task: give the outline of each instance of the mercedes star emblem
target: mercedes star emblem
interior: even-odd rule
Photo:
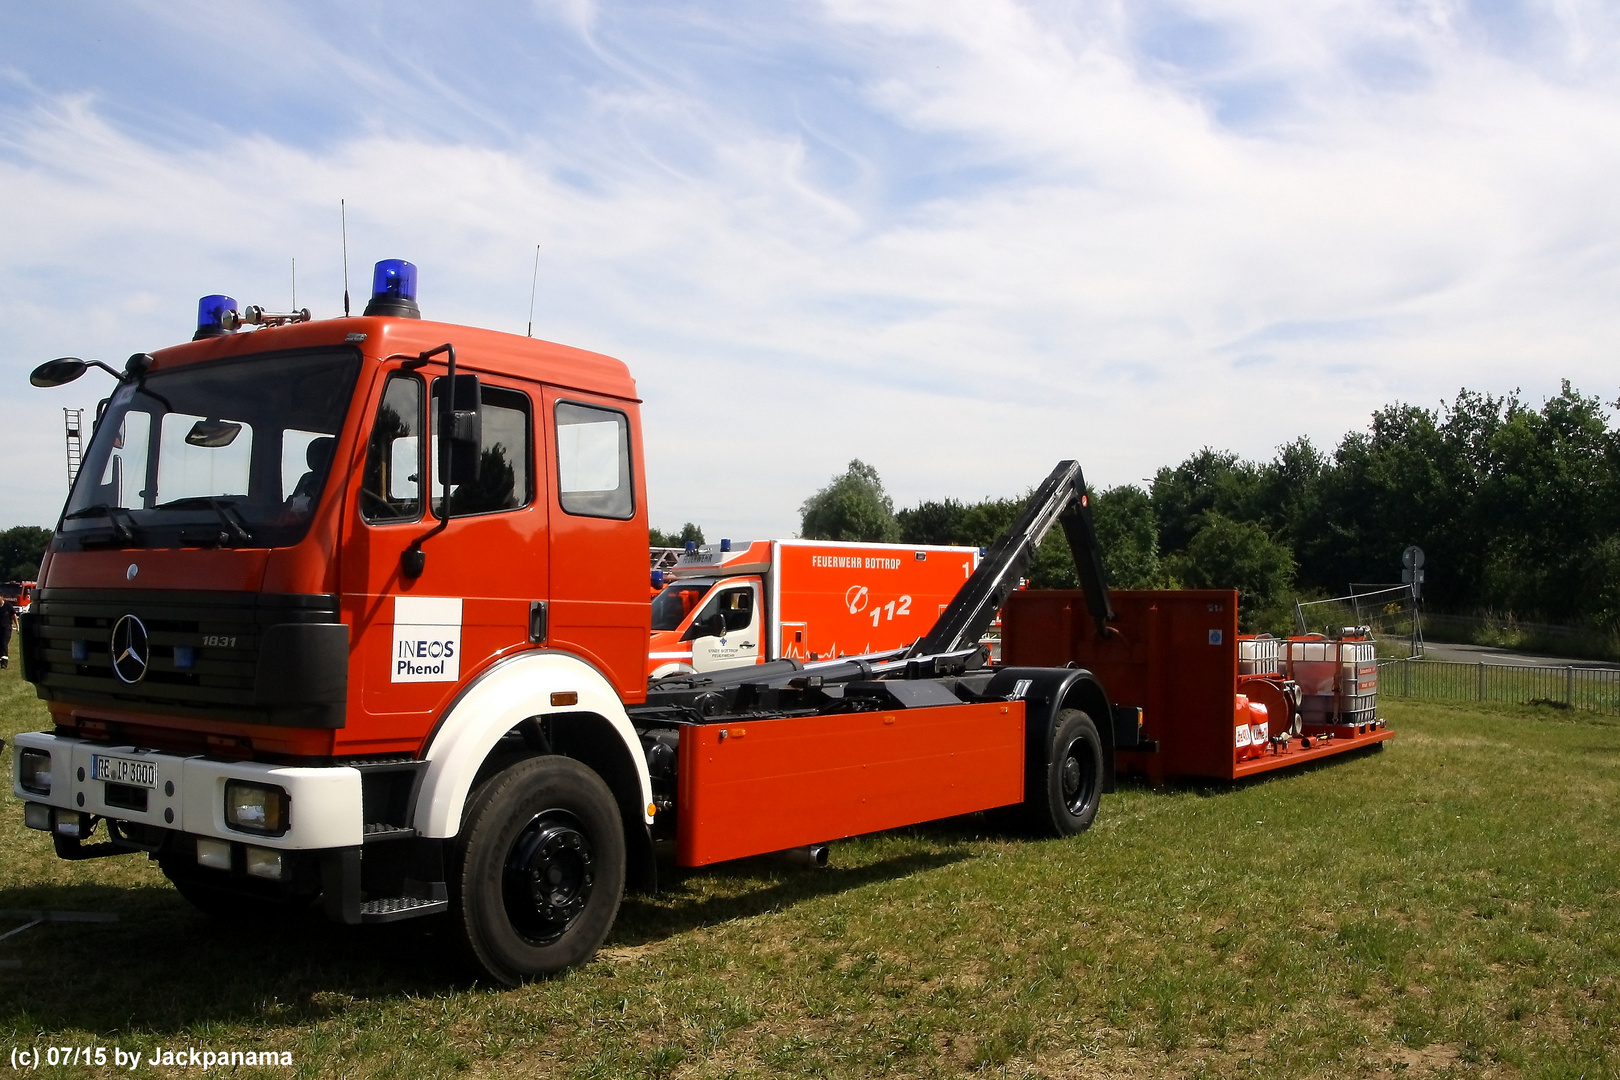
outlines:
[[[147,672],[149,664],[149,643],[147,630],[139,619],[132,614],[125,614],[114,625],[110,640],[110,649],[113,671],[122,682],[132,685],[140,681]]]

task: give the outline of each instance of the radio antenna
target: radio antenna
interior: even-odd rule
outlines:
[[[292,264],[291,286],[292,290],[292,310],[297,312],[298,308],[296,302],[296,257],[292,257]]]
[[[537,285],[538,263],[540,255],[541,245],[537,244],[536,249],[533,278],[531,284],[531,305],[528,326],[528,337],[533,338],[533,318]]]
[[[342,226],[342,243],[344,286],[343,305],[345,318],[350,317],[350,299],[347,260],[346,229],[346,203],[345,199],[340,199],[340,215]]]

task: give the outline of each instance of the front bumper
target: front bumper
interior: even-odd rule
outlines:
[[[362,843],[364,830],[361,775],[357,769],[342,766],[304,767],[217,761],[198,756],[185,757],[126,746],[117,747],[46,733],[23,733],[14,738],[13,793],[23,801],[215,840],[241,842],[273,850],[306,851],[356,847]],[[225,817],[225,785],[230,779],[279,786],[288,794],[288,827],[282,835],[269,835],[230,826]],[[109,803],[109,782],[93,779],[92,757],[99,754],[155,765],[155,785],[145,790],[145,810],[131,807],[129,786],[114,785]],[[33,749],[51,755],[51,783],[48,795],[26,789],[22,786],[22,754]]]

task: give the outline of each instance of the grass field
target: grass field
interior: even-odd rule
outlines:
[[[1002,839],[975,818],[836,845],[830,870],[797,869],[762,860],[684,875],[671,871],[658,898],[629,898],[607,949],[591,966],[511,992],[474,986],[456,963],[446,931],[422,924],[346,930],[314,921],[230,926],[194,913],[138,856],[71,865],[52,858],[45,835],[24,830],[16,800],[0,797],[0,907],[117,912],[118,925],[45,925],[0,943],[0,998],[0,1069],[12,1047],[59,1045],[291,1052],[293,1067],[237,1068],[230,1076],[1081,1076],[1402,1076],[1614,1077],[1620,1062],[1620,723],[1558,710],[1397,703],[1385,710],[1400,734],[1384,751],[1234,788],[1128,789],[1106,799],[1096,827],[1072,841]],[[0,674],[0,735],[40,725],[45,714],[14,669]],[[133,1075],[201,1074],[201,1070],[142,1069]],[[39,1075],[82,1075],[95,1070],[43,1068]]]

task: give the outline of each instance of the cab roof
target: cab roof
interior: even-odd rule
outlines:
[[[539,339],[469,326],[398,317],[363,316],[296,323],[187,342],[154,352],[153,372],[186,365],[296,349],[354,346],[373,362],[398,354],[412,356],[450,342],[456,347],[458,371],[518,377],[574,390],[638,401],[635,384],[626,364],[612,357]]]

